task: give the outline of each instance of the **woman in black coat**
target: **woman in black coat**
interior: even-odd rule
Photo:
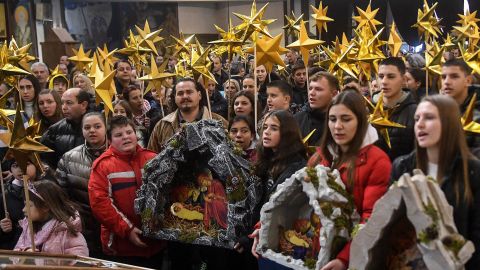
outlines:
[[[460,114],[457,103],[448,96],[434,95],[423,99],[415,113],[415,124],[416,150],[410,154],[398,158],[394,161],[391,177],[392,182],[398,180],[403,173],[412,173],[413,169],[419,168],[426,174],[436,178],[448,201],[453,207],[454,220],[459,233],[474,244],[475,252],[467,264],[466,269],[478,269],[480,261],[480,161],[475,159],[469,151],[460,119]]]

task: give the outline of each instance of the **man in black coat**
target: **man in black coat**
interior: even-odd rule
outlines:
[[[474,101],[473,116],[473,120],[476,122],[480,122],[480,89],[477,85],[472,85],[472,70],[463,60],[453,59],[445,62],[442,66],[442,86],[441,93],[453,97],[459,106],[461,114],[464,114],[474,95],[477,94],[476,100]],[[466,132],[467,143],[472,152],[478,153],[480,148],[480,136],[478,133]]]
[[[385,59],[380,63],[379,68],[378,80],[380,90],[383,91],[383,103],[385,111],[390,111],[389,120],[405,126],[405,128],[387,128],[390,140],[391,147],[388,146],[384,136],[380,135],[376,145],[386,152],[393,162],[397,157],[410,153],[414,148],[414,116],[417,106],[414,98],[409,92],[402,89],[405,84],[405,75],[406,69],[404,61],[400,58],[396,57],[390,57]],[[373,102],[377,104],[379,95],[373,97]]]
[[[297,63],[297,64],[293,66],[290,79],[293,90],[292,103],[301,108],[302,107],[304,106],[308,99],[307,87],[306,78],[307,78],[306,73],[306,69],[303,63]]]
[[[338,93],[339,87],[339,83],[337,78],[328,72],[319,72],[310,77],[309,83],[308,98],[308,103],[306,111],[302,111],[294,115],[295,118],[299,125],[303,137],[307,136],[311,131],[316,130],[308,141],[308,144],[312,146],[319,146],[324,129],[327,108],[334,96]]]
[[[41,156],[53,170],[57,168],[57,164],[63,154],[77,146],[84,143],[84,138],[82,132],[81,123],[83,116],[88,110],[90,98],[88,92],[84,91],[79,88],[70,88],[62,96],[62,110],[64,118],[55,124],[49,127],[47,131],[42,135],[41,142],[55,152],[43,153]]]

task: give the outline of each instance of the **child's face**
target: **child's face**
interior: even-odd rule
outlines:
[[[48,214],[48,209],[45,209],[37,208],[35,204],[31,201],[30,202],[30,212],[29,210],[30,217],[32,221],[44,221]],[[23,212],[26,217],[27,215],[27,209],[26,204],[23,209]]]
[[[119,104],[118,104],[116,105],[115,105],[114,109],[113,116],[121,115],[127,117],[127,114],[125,108]]]
[[[281,136],[280,132],[280,123],[277,118],[278,117],[272,116],[266,119],[263,126],[262,143],[264,148],[269,148],[275,151],[278,147],[280,143]]]
[[[13,176],[17,179],[19,180],[23,180],[23,176],[24,174],[18,163],[14,162],[11,167],[11,171]],[[33,180],[36,178],[36,168],[33,163],[27,162],[27,171],[25,175],[29,176],[28,177],[28,179]]]

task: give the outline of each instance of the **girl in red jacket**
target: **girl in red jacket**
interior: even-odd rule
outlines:
[[[163,247],[163,242],[142,237],[140,216],[134,213],[134,201],[136,194],[142,183],[142,170],[146,162],[154,157],[155,153],[140,147],[137,143],[134,123],[124,116],[115,116],[110,119],[107,135],[111,145],[93,164],[88,187],[89,191],[89,196],[92,212],[101,224],[101,239],[103,252],[107,255],[113,256],[112,260],[156,268],[161,259],[153,256],[160,253]]]
[[[309,166],[314,166],[319,163],[339,171],[342,179],[348,190],[353,196],[356,209],[361,217],[361,222],[365,222],[371,214],[375,203],[387,190],[389,183],[389,175],[391,171],[391,163],[387,155],[379,148],[371,144],[378,139],[377,132],[368,124],[365,104],[361,95],[353,91],[345,91],[335,97],[327,111],[328,121],[319,150],[309,161]],[[322,270],[344,270],[348,268],[350,244],[349,242],[341,251],[336,258],[323,267]]]

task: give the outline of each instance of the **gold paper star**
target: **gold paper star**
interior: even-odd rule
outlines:
[[[38,142],[28,135],[26,130],[24,126],[23,118],[20,111],[19,106],[17,108],[14,122],[13,124],[11,137],[8,145],[9,148],[5,156],[10,159],[13,157],[23,172],[26,172],[27,164],[28,161],[32,162],[36,167],[40,169],[43,167],[39,162],[38,153],[41,152],[54,152],[44,145]]]
[[[305,25],[305,23],[302,19],[300,25],[300,30],[299,39],[293,43],[287,46],[289,48],[295,48],[300,50],[305,65],[308,65],[309,56],[310,54],[310,50],[318,46],[324,42],[322,41],[308,38],[308,34]]]
[[[227,52],[228,60],[231,61],[234,54],[235,53],[241,53],[242,46],[243,42],[238,38],[236,32],[235,34],[234,29],[230,20],[228,31],[224,31],[224,30],[217,26],[215,26],[222,36],[222,39],[214,41],[208,42],[211,44],[217,45],[217,52],[220,56],[223,52]]]
[[[285,67],[285,63],[279,55],[284,54],[289,50],[280,46],[282,35],[281,33],[273,38],[270,38],[266,36],[257,39],[256,45],[256,66],[264,65],[268,74],[271,72],[275,64]],[[246,52],[252,53],[255,51],[251,48]]]
[[[467,132],[480,133],[480,124],[474,121],[473,119],[475,106],[475,102],[477,101],[477,93],[474,93],[474,94],[471,99],[464,114],[461,118],[461,122],[463,126],[463,130]]]
[[[155,31],[151,32],[148,22],[146,19],[143,31],[140,27],[136,26],[135,27],[140,37],[139,47],[140,46],[145,47],[150,49],[155,55],[159,55],[158,54],[155,43],[156,43],[160,42],[163,38],[159,37],[159,33],[163,30],[159,29]]]
[[[357,29],[359,29],[363,27],[363,26],[367,26],[371,29],[375,31],[377,31],[376,26],[381,24],[382,23],[375,19],[376,14],[379,10],[379,8],[375,9],[372,12],[370,3],[365,11],[358,7],[356,7],[359,14],[358,16],[354,16],[352,17],[356,22],[357,20],[358,24]]]
[[[95,89],[96,105],[100,104],[100,102],[103,102],[105,106],[104,111],[105,109],[105,116],[107,116],[109,111],[113,111],[112,98],[114,97],[110,94],[115,90],[112,91],[111,87],[115,73],[113,70],[108,73],[102,72],[98,67],[96,70]]]
[[[379,97],[378,102],[375,107],[374,112],[369,116],[368,120],[374,127],[378,129],[384,138],[387,144],[391,149],[391,145],[389,136],[388,132],[388,128],[405,128],[405,126],[391,121],[388,118],[388,113],[384,112],[383,105],[383,92],[382,90]],[[372,105],[370,104],[370,106],[374,106]]]
[[[106,45],[105,43],[102,50],[99,46],[96,51],[98,61],[102,63],[107,59],[108,59],[113,63],[117,62],[119,59],[113,55],[117,52],[118,49],[115,48],[114,50],[110,51],[108,49]]]
[[[445,50],[449,50],[457,46],[456,44],[452,42],[451,37],[450,33],[449,35],[448,33],[447,36],[445,40],[443,45],[441,46],[445,48]]]
[[[480,74],[480,49],[472,53],[469,52],[462,48],[464,47],[460,46],[459,45],[462,56],[462,57],[469,67],[472,68],[473,72]]]
[[[356,29],[355,31],[357,40],[354,41],[357,46],[357,50],[353,53],[355,54],[354,58],[358,61],[358,66],[360,71],[359,76],[362,74],[365,75],[367,80],[370,80],[372,72],[376,74],[378,73],[378,62],[385,57],[380,48],[384,43],[379,40],[379,38],[384,28],[379,31],[373,36],[369,28],[367,27],[361,28],[362,33],[360,34]]]
[[[391,27],[390,34],[388,41],[388,46],[390,50],[392,56],[397,57],[403,43],[402,40],[397,32],[396,27],[394,22],[393,22]]]
[[[179,38],[172,36],[170,36],[174,39],[175,43],[175,44],[169,47],[174,47],[174,51],[173,56],[179,55],[182,59],[186,59],[190,57],[189,55],[190,51],[190,45],[193,40],[195,35],[192,35],[186,38],[184,36],[182,32],[180,32]]]
[[[84,70],[87,64],[91,62],[92,62],[92,60],[89,56],[90,54],[90,50],[85,53],[83,48],[83,44],[81,44],[79,49],[78,51],[74,49],[73,50],[75,56],[74,56],[67,58],[71,61],[76,63],[76,66],[78,70]]]
[[[29,72],[15,66],[11,64],[8,60],[8,48],[6,43],[4,43],[0,50],[0,81],[4,80],[4,78],[15,75],[26,75],[30,74]]]
[[[209,68],[211,64],[208,57],[210,51],[210,47],[207,47],[209,48],[203,50],[203,48],[202,48],[198,51],[203,51],[200,55],[196,50],[191,50],[191,59],[190,64],[194,77],[195,81],[199,79],[200,75],[203,76],[204,80],[209,79],[217,83],[215,79],[215,76],[210,72],[210,68]]]
[[[300,26],[298,25],[303,16],[303,14],[302,14],[297,18],[295,15],[293,9],[292,11],[292,15],[290,16],[285,15],[285,19],[287,20],[287,24],[281,28],[286,31],[286,36],[291,35],[295,37],[298,37],[298,34],[300,30]]]
[[[353,48],[354,44],[349,45],[345,50],[341,48],[339,40],[337,36],[333,50],[327,47],[322,46],[325,52],[328,57],[327,61],[323,62],[323,63],[330,73],[337,75],[337,78],[341,79],[343,71],[354,78],[357,78],[358,71],[356,66],[347,57],[350,52]]]
[[[429,42],[432,37],[437,38],[439,33],[441,32],[439,25],[440,20],[436,19],[434,15],[434,11],[438,4],[438,2],[431,7],[429,7],[427,2],[428,1],[424,0],[423,10],[418,9],[417,23],[412,26],[417,28],[420,36],[425,35],[425,41]]]
[[[156,89],[160,89],[161,84],[165,79],[166,78],[175,76],[175,74],[171,73],[165,72],[166,66],[168,63],[168,61],[164,61],[160,67],[158,69],[155,59],[152,55],[151,60],[151,64],[150,73],[144,76],[139,78],[139,80],[144,80],[149,81],[149,83],[144,93],[144,95],[154,88]]]
[[[19,48],[13,36],[9,44],[8,48],[8,52],[9,56],[8,58],[11,63],[19,67],[24,70],[31,72],[29,62],[36,60],[36,57],[29,54],[30,49],[32,45],[32,43],[27,44],[23,47]]]
[[[335,21],[331,18],[327,17],[327,15],[328,7],[323,8],[323,3],[321,0],[318,9],[316,8],[312,5],[311,6],[312,9],[314,14],[311,15],[314,19],[316,23],[317,28],[320,34],[324,29],[326,33],[327,31],[327,23],[330,22]]]
[[[442,63],[443,55],[445,49],[444,47],[440,48],[440,47],[436,41],[435,40],[433,45],[429,45],[427,44],[425,56],[425,67],[430,74],[434,74],[441,75],[441,67]]]
[[[276,19],[264,20],[262,19],[266,9],[269,3],[265,4],[257,13],[256,2],[254,0],[251,7],[250,16],[239,14],[234,12],[233,14],[239,18],[243,22],[234,28],[237,30],[243,31],[243,37],[242,41],[244,42],[248,39],[253,35],[253,41],[256,41],[256,33],[260,33],[269,37],[272,38],[272,37],[266,28],[266,26],[276,21]]]

